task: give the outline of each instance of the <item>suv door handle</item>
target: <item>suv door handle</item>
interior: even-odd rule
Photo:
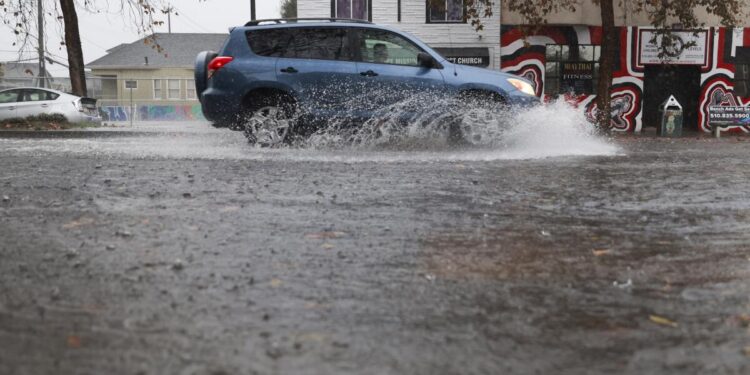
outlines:
[[[41,107],[46,108],[50,105],[47,104],[42,104]]]
[[[298,73],[298,69],[297,71],[294,67],[288,67],[280,70],[282,71],[280,72],[287,73]]]
[[[367,70],[369,71],[361,72],[360,75],[368,77],[373,77],[378,76],[378,73],[375,72],[371,70]]]

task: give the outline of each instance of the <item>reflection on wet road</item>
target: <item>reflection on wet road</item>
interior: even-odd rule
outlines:
[[[750,144],[745,137],[662,139],[626,135],[608,140],[567,131],[539,134],[549,127],[514,129],[496,146],[459,149],[411,140],[336,148],[326,142],[272,150],[247,147],[241,134],[196,124],[171,124],[107,130],[58,138],[0,134],[0,197],[0,373],[168,373],[191,374],[246,373],[565,373],[692,374],[749,372],[750,338],[750,170],[745,165]]]

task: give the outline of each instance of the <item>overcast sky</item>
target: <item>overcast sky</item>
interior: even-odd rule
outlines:
[[[179,16],[172,16],[172,32],[211,33],[227,33],[229,27],[241,25],[250,20],[250,0],[174,0],[172,3]],[[81,33],[84,61],[88,63],[104,55],[106,50],[122,43],[130,43],[140,38],[134,27],[125,22],[121,14],[103,12],[99,14],[91,14],[79,10],[79,25]],[[47,49],[57,61],[68,62],[64,46],[60,46],[61,38],[58,34],[57,27],[53,27],[56,22],[50,18],[46,20],[49,25],[47,32]],[[14,61],[18,59],[17,49],[12,45],[15,40],[11,31],[0,32],[0,61]],[[257,18],[279,18],[279,0],[256,0]],[[55,76],[68,76],[67,68],[57,65],[48,65],[47,69]],[[160,32],[167,32],[166,17],[164,17],[165,25],[156,30]],[[36,53],[25,53],[22,58],[36,58]]]

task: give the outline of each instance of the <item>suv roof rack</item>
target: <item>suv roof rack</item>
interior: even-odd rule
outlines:
[[[372,22],[367,21],[358,19],[336,18],[288,18],[286,19],[270,19],[254,20],[246,23],[244,26],[257,26],[263,23],[273,23],[278,24],[302,22],[342,22],[355,23],[372,24]]]

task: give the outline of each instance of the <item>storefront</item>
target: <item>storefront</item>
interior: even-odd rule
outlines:
[[[298,17],[303,18],[350,18],[367,20],[378,24],[391,26],[410,33],[421,39],[451,61],[462,64],[495,69],[500,69],[500,2],[495,2],[492,17],[482,19],[484,29],[478,32],[465,20],[464,0],[444,0],[440,1],[420,0],[297,0]]]
[[[685,129],[709,132],[712,106],[744,107],[750,102],[750,29],[731,29],[715,27],[694,31],[674,31],[679,43],[690,43],[690,47],[674,54],[666,65],[659,56],[659,50],[652,41],[653,31],[645,27],[619,27],[619,52],[613,69],[612,112],[612,126],[619,131],[637,131],[658,124],[658,106],[673,94],[684,107]],[[525,35],[519,26],[503,25],[501,36],[502,70],[524,76],[534,82],[538,94],[550,98],[563,97],[576,103],[591,117],[595,108],[595,95],[601,43],[601,28],[593,26],[548,26],[530,35]],[[714,117],[727,111],[716,109]],[[746,126],[739,129],[750,133],[750,127]],[[734,112],[743,110],[735,107]]]

